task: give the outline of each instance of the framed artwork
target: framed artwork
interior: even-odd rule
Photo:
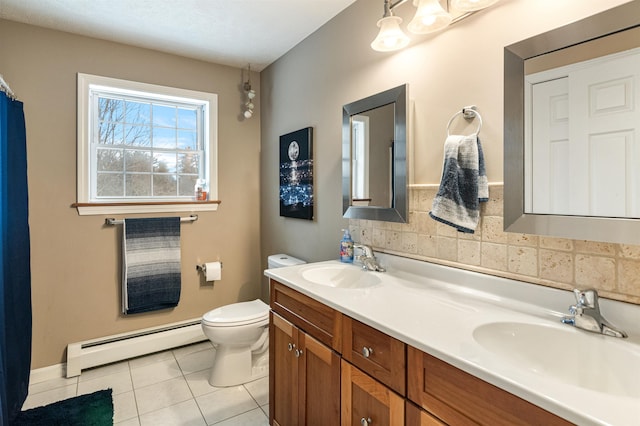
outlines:
[[[280,216],[313,220],[314,200],[313,191],[312,126],[280,136],[280,155],[279,180]]]

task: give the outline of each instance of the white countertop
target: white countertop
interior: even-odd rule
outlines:
[[[573,293],[526,283],[395,256],[376,253],[378,259],[388,272],[366,272],[372,285],[362,288],[345,288],[322,285],[304,279],[302,275],[307,269],[342,264],[335,260],[266,270],[264,274],[351,317],[371,326],[572,422],[581,425],[640,425],[640,364],[630,365],[603,365],[599,368],[580,371],[584,376],[607,375],[608,370],[621,368],[632,377],[633,389],[608,393],[569,383],[548,373],[523,367],[513,358],[497,355],[481,346],[472,335],[480,325],[497,322],[517,322],[555,327],[587,336],[589,350],[568,347],[565,356],[578,365],[592,350],[606,354],[611,345],[622,345],[640,358],[640,306],[600,298],[601,313],[612,324],[627,332],[630,337],[623,339],[592,333],[559,323],[569,306],[575,303]]]

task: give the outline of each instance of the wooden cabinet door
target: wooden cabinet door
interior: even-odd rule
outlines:
[[[272,312],[270,318],[270,424],[277,426],[314,426],[338,425],[340,421],[340,358],[338,354],[278,315]]]
[[[298,330],[293,325],[276,314],[270,313],[269,337],[270,341],[269,372],[269,380],[270,424],[276,426],[298,426],[298,417],[299,395],[297,386],[298,380],[298,374],[297,361],[294,350],[296,346]]]
[[[404,425],[404,399],[385,386],[342,359],[341,364],[341,387],[342,397],[341,408],[342,412],[341,421],[341,426],[360,426],[364,425],[375,426],[381,425],[388,426],[397,426]]]
[[[442,422],[437,418],[433,416],[429,413],[427,411],[423,410],[407,400],[405,406],[405,411],[406,419],[405,424],[408,426],[448,426]]]
[[[315,426],[339,425],[340,421],[340,358],[338,354],[306,333],[300,332],[298,341],[299,353],[298,361],[299,391],[299,415],[300,425]]]

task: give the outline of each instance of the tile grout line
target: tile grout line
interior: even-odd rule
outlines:
[[[190,393],[192,397],[191,399],[194,401],[203,421],[204,421],[205,425],[209,424],[208,423],[200,406],[190,386],[183,369],[179,362],[174,350],[171,350],[172,354],[180,371]]]
[[[133,397],[136,411],[136,417],[139,425],[141,424],[140,417],[140,410],[139,410],[137,398],[136,391],[133,378],[132,369],[131,365],[129,361],[127,361],[127,365],[129,374],[130,381],[131,379],[132,393]],[[115,416],[115,406],[114,408],[114,418]],[[124,420],[128,420],[130,419],[126,419]]]

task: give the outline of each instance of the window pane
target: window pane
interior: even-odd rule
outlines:
[[[138,146],[151,146],[150,137],[150,130],[149,126],[133,125],[125,125],[125,142],[127,145]]]
[[[197,176],[181,175],[179,177],[179,196],[194,196],[194,192],[196,181],[198,177]]]
[[[193,109],[178,108],[178,122],[177,127],[181,129],[188,129],[195,130],[197,127],[197,111]]]
[[[153,171],[159,173],[176,173],[176,154],[172,153],[154,153],[153,164]]]
[[[153,175],[153,196],[177,196],[177,180],[175,175]]]
[[[123,167],[123,157],[122,150],[106,149],[97,149],[97,171],[122,171]]]
[[[178,154],[178,173],[193,174],[199,174],[199,155],[194,153],[187,153],[185,154]]]
[[[123,175],[120,173],[97,173],[97,197],[120,197],[124,194],[123,181]]]
[[[124,115],[124,101],[121,99],[113,99],[109,98],[99,97],[99,107],[98,116],[99,120],[104,121],[108,121],[112,122],[123,121]]]
[[[151,106],[149,103],[145,103],[132,101],[126,101],[125,107],[126,115],[125,119],[127,123],[140,124],[150,124],[150,116]]]
[[[177,141],[178,149],[189,150],[196,150],[197,146],[196,140],[197,136],[195,131],[187,131],[179,130],[178,133],[178,139]]]
[[[172,106],[159,105],[155,104],[153,106],[153,126],[171,127],[176,128],[176,113],[177,108]]]
[[[99,128],[98,143],[108,145],[123,144],[123,126],[121,123],[117,123],[105,121],[99,123]]]
[[[105,84],[106,79],[93,76],[83,76],[81,88],[86,89],[89,95],[83,101],[82,109],[90,111],[87,117],[90,121],[86,123],[88,139],[79,137],[78,147],[83,142],[93,157],[87,156],[82,166],[87,169],[86,185],[88,194],[79,194],[79,201],[113,202],[124,201],[128,198],[137,201],[149,202],[156,198],[164,200],[177,200],[193,199],[196,180],[208,176],[209,140],[215,141],[215,128],[210,139],[204,136],[211,112],[207,109],[209,102],[214,102],[214,112],[216,97],[204,93],[200,99],[193,98],[191,91],[187,92],[177,89],[159,88],[157,93],[150,93],[151,85],[136,86],[135,82],[120,86],[119,80],[113,80],[112,86]]]
[[[126,196],[151,196],[151,174],[126,174]]]
[[[154,127],[153,132],[153,146],[161,148],[174,149],[176,148],[176,130],[174,129],[158,128]]]
[[[128,150],[125,153],[126,172],[145,172],[150,173],[152,169],[152,159],[150,151]]]

